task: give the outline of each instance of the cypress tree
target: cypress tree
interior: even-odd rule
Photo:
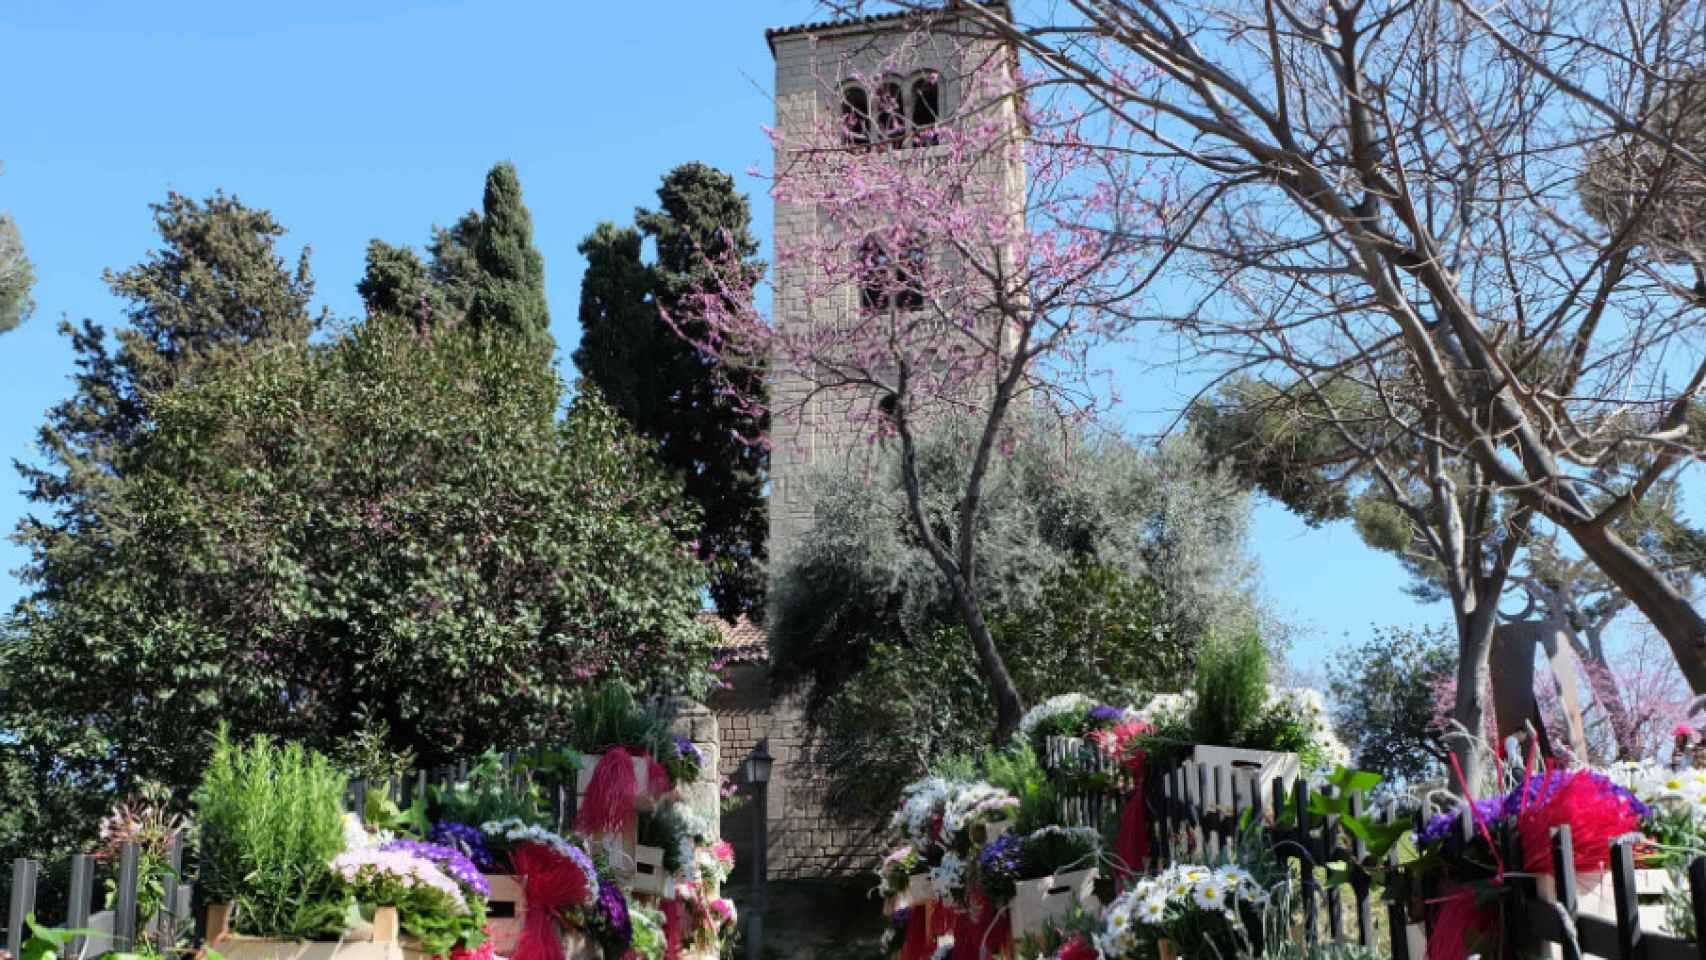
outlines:
[[[467,311],[468,320],[478,328],[506,331],[548,347],[551,343],[542,254],[532,245],[532,218],[523,201],[518,175],[512,163],[505,162],[495,165],[486,177],[480,234],[474,246],[474,258],[480,270]]]
[[[716,385],[707,361],[664,320],[660,308],[684,325],[692,320],[679,309],[682,298],[733,259],[738,283],[755,283],[764,270],[751,229],[750,205],[729,175],[701,163],[687,163],[667,173],[658,191],[659,210],[638,209],[633,228],[602,222],[580,245],[589,265],[583,280],[579,315],[583,336],[573,358],[578,370],[640,434],[656,442],[660,458],[683,479],[688,497],[700,506],[703,518],[696,544],[700,557],[718,567],[710,592],[724,617],[760,612],[764,595],[762,573],[768,520],[763,492],[769,453],[749,441],[766,433],[769,423],[739,413]],[[647,237],[656,243],[657,262],[644,264],[641,249]],[[764,368],[747,371],[754,384],[763,384]]]

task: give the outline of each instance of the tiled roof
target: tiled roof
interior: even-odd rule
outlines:
[[[699,614],[700,623],[717,628],[720,635],[720,641],[716,649],[716,656],[731,663],[764,661],[769,657],[767,633],[743,615],[737,622],[731,624],[713,611],[706,611]]]
[[[803,33],[862,26],[901,20],[916,15],[914,11],[901,10],[892,12],[838,20],[821,21],[784,27],[770,28],[765,33],[767,43],[774,49],[775,40],[780,37]],[[965,5],[973,5],[1006,8],[1006,0],[945,0],[941,12],[950,12]]]

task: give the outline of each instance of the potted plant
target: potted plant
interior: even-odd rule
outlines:
[[[367,923],[352,928],[346,917],[356,904],[350,890],[333,873],[332,862],[346,847],[345,820],[340,804],[346,781],[328,759],[297,744],[280,745],[260,736],[245,745],[234,744],[221,729],[196,799],[202,846],[201,888],[209,900],[207,929],[210,943],[232,960],[268,960],[277,956],[316,960],[401,960],[404,953],[398,916],[393,908],[375,909]]]
[[[1094,945],[1105,960],[1136,960],[1158,956],[1164,958],[1242,955],[1250,950],[1249,926],[1260,924],[1260,908],[1267,896],[1247,870],[1234,864],[1217,868],[1189,864],[1173,866],[1156,877],[1142,879],[1115,898],[1102,915],[1099,929],[1094,933]]]
[[[1094,892],[1101,839],[1093,829],[1052,826],[1044,828],[1020,838],[1003,837],[983,852],[994,859],[1013,846],[1018,847],[1011,872],[1013,889],[1011,911],[1013,937],[1020,938],[1039,934],[1046,922],[1065,916],[1075,908],[1094,909]],[[991,870],[991,880],[998,874]]]

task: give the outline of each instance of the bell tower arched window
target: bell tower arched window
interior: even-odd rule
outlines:
[[[892,77],[884,80],[873,89],[856,82],[845,83],[841,90],[841,117],[844,143],[855,146],[882,144],[907,145],[924,145],[935,141],[934,129],[941,119],[941,86],[937,72],[925,71],[908,78]]]
[[[926,254],[921,240],[910,240],[897,250],[873,235],[861,244],[856,272],[860,294],[860,310],[867,313],[893,308],[902,312],[922,309],[925,303],[924,290]]]

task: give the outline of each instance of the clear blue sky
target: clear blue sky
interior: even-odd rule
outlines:
[[[310,244],[319,300],[340,316],[360,315],[354,287],[370,237],[419,245],[433,223],[447,224],[479,201],[484,172],[497,159],[517,163],[546,265],[553,326],[564,367],[580,335],[574,318],[583,264],[574,247],[599,220],[630,218],[634,206],[652,203],[658,176],[677,163],[698,159],[734,173],[753,197],[758,227],[768,233],[769,203],[746,170],[769,161],[760,125],[770,120],[771,65],[763,28],[821,18],[813,0],[769,0],[507,3],[310,0],[287,4],[95,0],[7,0],[0,12],[6,109],[0,124],[0,207],[15,214],[38,273],[36,317],[0,340],[0,375],[7,415],[0,419],[0,461],[27,458],[42,412],[70,391],[71,351],[54,329],[61,316],[117,322],[121,305],[100,282],[101,269],[137,263],[154,243],[147,205],[173,190],[201,198],[219,187],[271,212],[289,229],[289,248]],[[1447,618],[1444,607],[1421,608],[1398,590],[1403,580],[1394,562],[1363,547],[1349,528],[1310,531],[1275,507],[1262,507],[1253,530],[1267,592],[1279,611],[1306,629],[1294,662],[1316,668],[1321,650],[1376,623],[1416,623]],[[1171,403],[1180,391],[1132,373],[1125,391],[1135,412]],[[10,532],[25,505],[8,465],[0,465],[0,528]],[[0,543],[0,607],[18,598],[21,550]]]

